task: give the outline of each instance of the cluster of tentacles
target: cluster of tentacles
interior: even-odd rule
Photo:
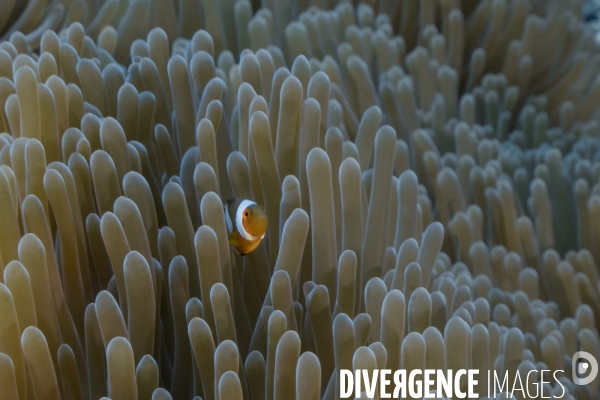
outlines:
[[[545,394],[571,399],[597,399],[600,380],[582,386],[572,383],[571,356],[581,350],[600,357],[600,117],[600,52],[592,30],[582,21],[581,0],[375,0],[360,2],[321,0],[224,0],[30,0],[1,0],[0,11],[0,400],[89,399],[315,400],[340,398],[338,372],[342,369],[475,369],[509,375],[509,383],[531,371],[552,370],[560,380],[541,384]],[[255,251],[241,258],[229,246],[222,204],[232,197],[254,200],[265,207],[270,222],[266,237]],[[495,390],[482,378],[476,392],[484,399]],[[541,377],[534,371],[529,393]]]

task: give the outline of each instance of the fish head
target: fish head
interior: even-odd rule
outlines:
[[[255,203],[253,203],[247,207],[243,210],[242,219],[242,223],[247,233],[253,236],[262,238],[267,230],[268,224],[268,218],[266,213],[263,207]]]

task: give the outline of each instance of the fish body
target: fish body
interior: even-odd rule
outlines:
[[[228,235],[228,240],[238,254],[245,255],[256,249],[265,235],[268,223],[268,219],[266,213],[262,207],[251,200],[233,198],[228,200],[224,206],[225,217]]]

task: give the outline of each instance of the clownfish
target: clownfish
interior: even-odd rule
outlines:
[[[268,219],[265,210],[258,204],[250,200],[233,198],[228,200],[224,206],[224,211],[228,236],[228,240],[238,254],[245,255],[256,249],[265,235],[268,224]]]

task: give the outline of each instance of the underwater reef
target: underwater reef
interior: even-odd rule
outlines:
[[[0,0],[0,400],[320,400],[340,399],[339,371],[343,369],[475,369],[507,374],[510,382],[534,372],[527,386],[543,388],[546,397],[587,400],[600,399],[600,377],[585,386],[573,383],[571,357],[580,350],[600,357],[600,47],[583,17],[584,0],[252,0]],[[255,250],[242,257],[229,245],[224,204],[230,198],[249,199],[263,206],[268,217],[267,234]],[[552,370],[558,379],[541,383],[540,370]],[[477,395],[488,399],[487,381],[481,378]],[[539,398],[521,390],[514,393],[517,399]],[[505,391],[492,398],[508,399]]]

